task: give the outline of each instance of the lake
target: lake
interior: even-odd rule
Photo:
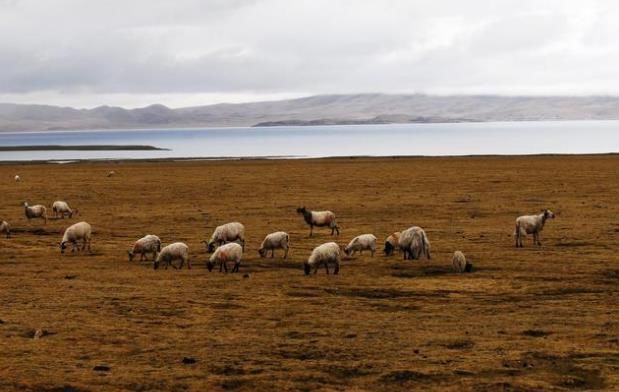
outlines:
[[[146,145],[169,149],[165,151],[24,151],[0,152],[0,161],[100,159],[194,158],[259,157],[301,157],[423,155],[430,156],[514,154],[574,154],[619,152],[619,121],[540,121],[536,122],[506,122],[427,124],[350,125],[330,126],[293,126],[254,128],[155,129],[151,130],[94,130],[0,133],[0,146],[41,145]]]

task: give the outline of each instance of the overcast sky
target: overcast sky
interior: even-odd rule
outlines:
[[[391,93],[553,95],[619,94],[619,0],[567,0],[372,0],[170,0],[166,1],[148,0],[0,0],[0,102],[38,103],[90,107],[106,104],[133,107],[161,103],[174,107],[225,102],[238,102],[295,97],[313,94],[374,92]]]

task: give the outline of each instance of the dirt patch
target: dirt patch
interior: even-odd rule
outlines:
[[[542,330],[530,329],[522,332],[522,335],[532,337],[545,337],[550,335],[553,333],[544,331]]]
[[[450,274],[454,274],[453,268],[450,267],[452,266],[438,265],[408,266],[404,265],[397,265],[392,267],[391,276],[399,278],[412,278],[427,277],[440,276]]]

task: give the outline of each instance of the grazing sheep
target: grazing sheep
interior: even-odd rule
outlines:
[[[111,177],[117,174],[116,173],[114,170],[112,170],[108,172],[107,177]]]
[[[529,215],[521,216],[516,219],[515,230],[515,237],[516,247],[523,247],[523,242],[522,237],[524,237],[528,234],[533,234],[534,243],[541,247],[541,243],[539,239],[539,233],[542,231],[547,219],[554,219],[555,215],[551,210],[543,209],[540,214],[534,215]]]
[[[227,274],[228,271],[227,262],[231,261],[235,262],[231,273],[238,272],[241,260],[243,254],[243,250],[242,246],[237,243],[233,242],[232,243],[228,243],[217,248],[214,253],[210,256],[209,260],[206,265],[209,271],[212,271],[213,267],[218,262],[220,267],[220,272],[222,272],[222,267]]]
[[[0,233],[4,233],[6,234],[6,238],[10,238],[10,226],[8,222],[6,221],[0,221]]]
[[[15,175],[14,180],[15,178],[15,182],[19,182],[21,181],[21,177],[19,175]]]
[[[174,269],[182,268],[186,261],[189,270],[191,267],[191,263],[189,259],[189,249],[187,245],[181,242],[177,242],[166,246],[162,249],[153,264],[154,268],[158,270],[160,263],[164,262],[166,271],[171,264]],[[181,260],[180,266],[178,267],[171,263],[175,260]]]
[[[361,255],[363,250],[370,250],[372,257],[373,257],[376,250],[376,242],[377,238],[372,234],[364,234],[353,238],[345,248],[344,253],[348,256],[354,255],[358,251]]]
[[[44,219],[46,225],[47,221],[47,210],[45,206],[41,205],[39,205],[29,206],[27,202],[24,202],[25,215],[29,222],[32,219],[41,218],[39,219]]]
[[[238,222],[232,222],[216,227],[216,228],[208,242],[203,241],[206,245],[208,254],[214,252],[217,247],[229,242],[239,241],[244,251],[245,241],[245,229],[244,225]]]
[[[66,243],[72,243],[72,253],[79,249],[77,244],[80,239],[83,243],[81,250],[84,251],[88,246],[88,251],[91,252],[91,243],[90,245],[92,230],[91,225],[86,222],[82,221],[83,222],[76,223],[72,225],[65,230],[63,238],[60,244],[61,254],[63,254],[66,248]]]
[[[340,267],[340,249],[337,243],[333,242],[328,243],[325,243],[313,249],[312,253],[304,264],[304,271],[305,275],[309,275],[312,267],[314,268],[314,274],[316,274],[321,264],[324,264],[327,274],[329,274],[328,263],[334,263],[334,274],[338,274]]]
[[[271,250],[271,258],[273,258],[275,249],[285,249],[284,259],[288,259],[287,258],[289,247],[289,237],[288,233],[282,231],[278,231],[267,235],[264,239],[258,251],[261,258],[263,258],[267,256],[269,250]]]
[[[455,251],[452,260],[453,267],[456,272],[464,273],[465,272],[471,272],[472,268],[472,264],[468,261],[462,251]]]
[[[64,201],[55,201],[52,206],[52,211],[54,215],[54,218],[58,218],[59,215],[62,219],[64,219],[66,214],[70,218],[72,218],[73,214],[79,214],[79,211],[76,209],[74,210],[70,208],[68,204]]]
[[[393,255],[393,254],[396,249],[399,251],[399,241],[401,233],[399,232],[394,232],[388,237],[387,238],[385,242],[384,251],[385,256],[389,256]]]
[[[429,261],[431,259],[430,248],[430,243],[424,230],[416,225],[401,232],[399,242],[399,246],[403,254],[404,260],[410,259],[417,260],[423,255],[425,255]]]
[[[304,206],[296,210],[298,214],[302,214],[306,223],[310,225],[310,237],[313,235],[313,226],[321,227],[328,226],[331,230],[331,235],[334,235],[335,231],[339,237],[340,229],[336,222],[336,218],[334,213],[330,211],[313,211],[307,210]]]
[[[146,235],[135,242],[131,250],[128,251],[129,262],[130,260],[131,262],[136,254],[140,254],[140,261],[143,261],[145,258],[147,253],[152,253],[153,257],[153,261],[155,261],[158,253],[161,251],[161,241],[158,236],[154,235]]]

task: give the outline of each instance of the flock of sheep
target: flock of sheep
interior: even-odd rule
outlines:
[[[208,241],[204,241],[207,253],[211,254],[206,266],[210,272],[217,263],[220,271],[228,272],[228,264],[232,263],[231,272],[238,272],[245,248],[245,226],[238,222],[232,222],[216,227]],[[128,252],[129,262],[139,253],[141,262],[151,254],[154,268],[158,269],[161,264],[167,269],[170,265],[174,268],[181,268],[186,264],[190,269],[189,248],[185,243],[177,242],[161,247],[162,242],[158,236],[149,234],[137,240]],[[424,256],[431,260],[431,246],[425,231],[421,227],[413,226],[400,232],[394,232],[386,238],[383,251],[386,256],[391,256],[397,251],[406,259],[417,260]],[[304,265],[304,274],[309,275],[312,270],[316,273],[323,266],[329,275],[329,265],[333,265],[333,274],[339,274],[342,250],[336,242],[328,242],[314,248]],[[523,237],[531,233],[535,244],[540,245],[539,235],[547,220],[556,217],[552,211],[545,209],[540,214],[520,216],[516,219],[514,235],[517,247],[523,247]],[[92,226],[83,221],[69,226],[65,231],[60,244],[61,254],[70,244],[73,252],[81,250],[91,249]],[[309,237],[313,236],[313,227],[326,227],[331,229],[331,235],[339,235],[341,230],[332,211],[312,211],[302,207],[297,209],[297,213],[303,216],[304,220],[310,227]],[[266,235],[258,251],[260,257],[267,257],[270,250],[273,259],[276,249],[284,250],[283,259],[287,258],[290,245],[290,238],[287,232],[279,231]],[[372,234],[364,234],[354,237],[342,251],[348,256],[353,256],[358,252],[369,251],[373,257],[377,248],[377,237]],[[80,212],[72,208],[64,201],[53,202],[52,211],[56,219],[71,218]],[[25,201],[24,212],[27,220],[42,219],[47,223],[47,208],[43,205],[30,205]],[[454,270],[458,272],[471,272],[472,265],[461,251],[455,251],[452,260]],[[7,221],[0,221],[0,233],[5,233],[10,238],[10,227]],[[14,180],[20,181],[19,175]],[[172,263],[179,261],[178,266]]]

